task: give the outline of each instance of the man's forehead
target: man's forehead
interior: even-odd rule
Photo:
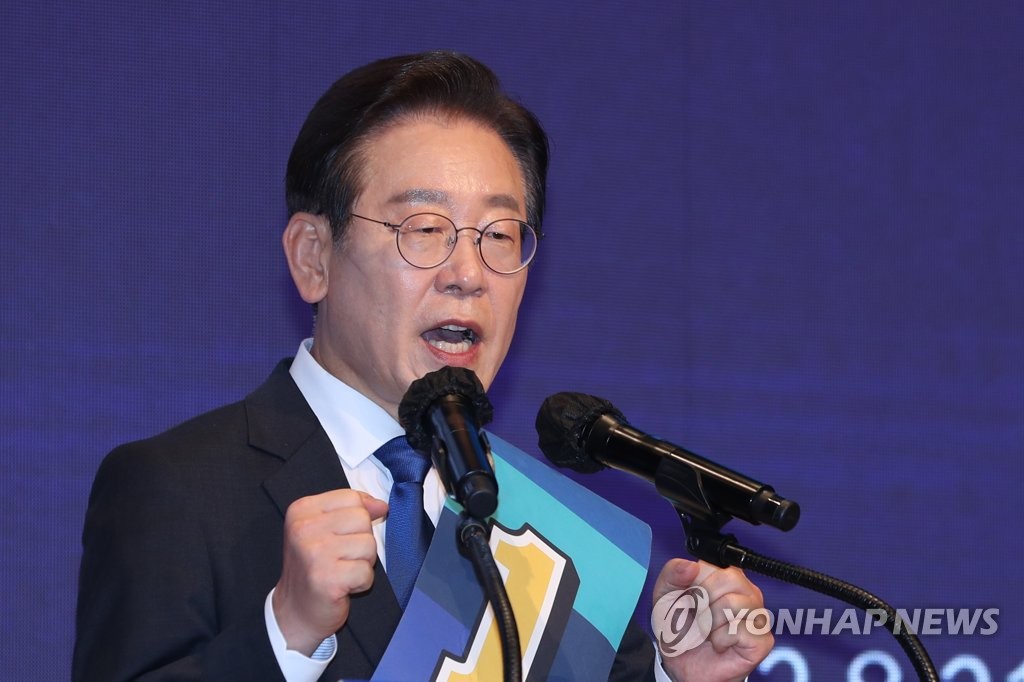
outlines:
[[[451,194],[445,190],[433,188],[410,188],[398,192],[389,197],[386,203],[390,205],[439,205],[451,209],[455,208],[455,201]],[[516,197],[505,193],[494,193],[484,197],[483,202],[486,206],[494,208],[504,208],[514,211],[520,211],[520,202]]]

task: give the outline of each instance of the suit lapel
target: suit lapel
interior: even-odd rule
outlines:
[[[263,486],[283,517],[290,504],[299,498],[347,487],[348,483],[333,445],[288,373],[289,359],[281,362],[268,380],[246,399],[250,444],[282,459],[282,466],[263,482]],[[374,584],[370,591],[352,597],[348,622],[338,634],[339,650],[327,672],[335,677],[352,662],[354,652],[344,650],[348,641],[359,648],[365,657],[371,674],[383,655],[401,616],[401,609],[379,560],[375,565]]]

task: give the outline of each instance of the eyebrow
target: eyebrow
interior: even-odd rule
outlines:
[[[449,209],[453,209],[455,203],[446,191],[426,188],[414,188],[397,193],[387,200],[387,204],[402,204],[406,205],[427,204],[442,205]],[[499,208],[505,208],[516,212],[520,211],[520,203],[514,196],[507,194],[494,194],[486,197],[485,202],[488,207]]]

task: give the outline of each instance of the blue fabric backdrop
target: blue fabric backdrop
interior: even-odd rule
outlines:
[[[2,315],[0,522],[0,671],[6,679],[60,680],[68,678],[81,524],[90,483],[101,457],[117,443],[154,433],[200,411],[244,396],[309,332],[310,314],[292,290],[278,242],[284,224],[283,169],[292,140],[314,99],[342,72],[379,56],[439,47],[463,50],[487,62],[546,125],[553,143],[548,235],[531,276],[516,345],[492,393],[498,434],[538,455],[532,422],[543,397],[560,390],[587,391],[613,400],[635,424],[771,484],[803,505],[804,518],[791,534],[733,524],[744,545],[848,579],[905,608],[1000,608],[998,634],[924,638],[947,680],[1024,680],[1020,489],[1024,465],[1024,148],[1024,6],[1016,2],[516,2],[9,2],[0,4],[0,196]],[[897,679],[883,665],[894,660],[908,680],[911,670],[884,631],[867,636],[781,636],[776,656],[755,679],[800,680],[802,665],[817,680]],[[655,526],[655,568],[682,549],[683,535],[671,509],[643,482],[605,471],[581,480]],[[761,578],[771,607],[841,607],[831,600]]]

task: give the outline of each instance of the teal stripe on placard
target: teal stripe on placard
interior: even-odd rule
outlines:
[[[637,523],[641,522],[584,486],[568,478],[545,463],[488,432],[488,437],[495,451],[538,486],[586,519],[587,523],[599,532],[609,536],[615,536],[618,545],[639,564],[647,565],[650,555],[651,540],[649,530],[638,534],[623,534],[621,530],[623,516]]]
[[[573,608],[600,632],[615,649],[634,610],[645,580],[652,533],[647,525],[599,496],[552,470],[527,465],[529,476],[517,468],[524,457],[539,465],[534,459],[495,437],[491,437],[496,474],[500,489],[500,503],[495,518],[507,528],[518,528],[527,522],[563,552],[572,557],[580,579],[580,588]],[[557,498],[572,490],[568,497],[583,503],[586,519]],[[643,564],[620,547],[628,545],[635,556],[643,546]],[[559,491],[557,497],[550,490]]]

